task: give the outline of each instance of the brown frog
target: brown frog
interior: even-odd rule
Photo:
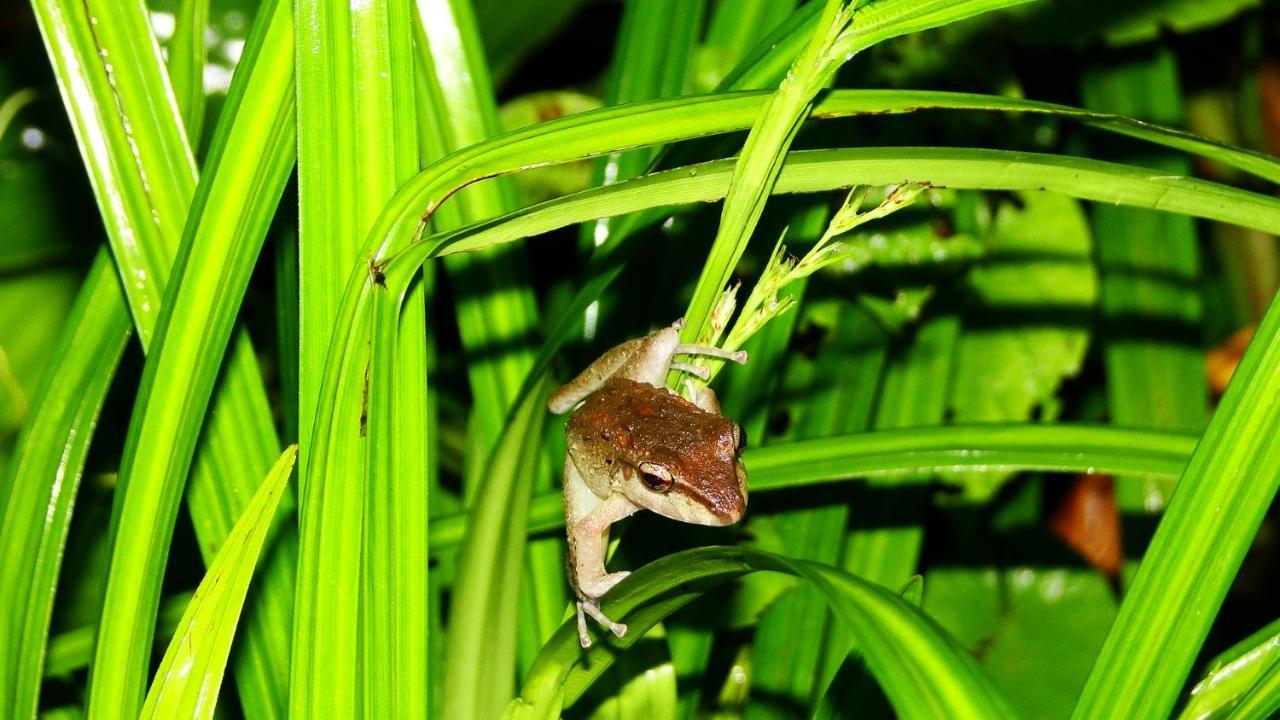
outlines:
[[[577,620],[581,646],[590,646],[584,614],[592,617],[621,638],[627,627],[606,617],[599,607],[599,599],[626,576],[628,572],[607,573],[604,563],[610,525],[644,508],[678,521],[713,526],[729,525],[740,520],[747,503],[746,471],[739,456],[746,443],[739,425],[721,415],[715,393],[706,387],[693,392],[695,402],[688,401],[666,388],[666,377],[671,369],[687,371],[705,378],[707,371],[674,360],[676,355],[704,355],[745,363],[747,353],[679,343],[680,321],[643,338],[631,340],[608,351],[550,397],[549,410],[560,415],[582,402],[566,426],[568,450],[563,479],[570,583],[577,596]]]

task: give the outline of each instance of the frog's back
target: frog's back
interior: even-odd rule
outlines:
[[[574,459],[593,492],[603,497],[611,491],[611,486],[624,479],[623,474],[644,462],[659,462],[669,467],[700,470],[715,464],[707,455],[728,452],[731,463],[733,451],[731,447],[721,448],[716,439],[731,434],[732,421],[717,414],[709,413],[665,388],[621,378],[613,378],[583,403],[569,420],[568,433],[577,447],[571,447]]]

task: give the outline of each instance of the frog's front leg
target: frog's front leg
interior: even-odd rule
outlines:
[[[630,574],[626,572],[608,573],[605,568],[605,556],[608,544],[609,527],[615,522],[631,515],[641,509],[620,493],[613,493],[602,501],[587,485],[571,458],[566,458],[563,489],[567,523],[568,555],[571,585],[579,599],[576,604],[580,642],[584,648],[592,644],[585,627],[584,613],[592,617],[619,637],[625,635],[626,625],[611,621],[599,608],[599,598]]]

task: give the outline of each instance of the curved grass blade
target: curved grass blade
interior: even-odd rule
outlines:
[[[607,153],[617,147],[670,142],[743,129],[757,113],[767,94],[753,92],[688,98],[682,101],[660,100],[566,117],[517,131],[464,150],[429,167],[403,188],[382,227],[387,230],[369,249],[389,255],[407,242],[421,207],[427,207],[427,215],[456,189],[479,179],[520,169]],[[1229,146],[1184,132],[1103,113],[1094,113],[1047,103],[972,94],[925,91],[838,90],[820,100],[811,117],[832,118],[869,114],[895,114],[937,109],[1048,114],[1074,120],[1102,129],[1207,157],[1271,180],[1280,181],[1280,162],[1270,156]],[[562,317],[579,316],[617,273],[620,261],[608,253],[588,271],[589,278]],[[545,343],[522,392],[528,392],[534,379],[541,374],[569,336],[571,323],[560,321]],[[628,124],[622,116],[635,113],[636,123]]]
[[[229,534],[191,600],[161,661],[140,718],[209,718],[213,717],[227,661],[246,595],[279,502],[285,491],[296,457],[296,446],[289,446],[266,477]]]
[[[39,98],[39,94],[34,88],[24,88],[10,94],[0,104],[0,137],[3,137],[8,130],[12,122],[20,111],[34,102]]]
[[[895,593],[829,566],[739,547],[706,547],[677,553],[640,568],[610,592],[604,612],[624,617],[630,629],[626,637],[601,643],[584,652],[578,645],[573,620],[567,621],[547,645],[528,678],[520,697],[508,708],[507,718],[555,717],[561,692],[565,703],[572,704],[615,659],[619,648],[631,647],[652,625],[716,585],[757,570],[792,574],[811,582],[823,595],[838,618],[854,635],[868,664],[900,716],[908,718],[976,717],[987,718],[1013,717],[1013,713],[974,660],[921,611]]]
[[[432,216],[441,204],[461,188],[484,179],[524,169],[601,155],[627,147],[667,143],[745,129],[759,112],[769,95],[759,91],[656,100],[577,114],[519,129],[468,147],[432,164],[405,184],[385,210],[367,248],[371,255],[386,257],[412,242],[421,221]],[[812,118],[829,118],[906,113],[934,109],[1043,113],[1073,119],[1154,143],[1197,154],[1280,182],[1280,162],[1269,156],[1235,148],[1172,129],[1063,106],[969,94],[916,91],[841,91],[830,92],[814,107]]]
[[[48,364],[49,368],[6,473],[12,491],[0,522],[0,548],[4,548],[4,561],[0,566],[0,634],[9,639],[0,645],[0,714],[13,718],[36,716],[58,570],[85,461],[97,418],[133,327],[110,255],[104,248],[97,253],[59,343]]]
[[[1028,470],[1068,473],[1138,473],[1172,479],[1182,472],[1198,438],[1194,435],[1099,426],[1000,424],[981,424],[898,429],[775,444],[746,450],[743,457],[748,469],[752,493],[790,489],[850,479],[981,469],[997,472]],[[542,532],[563,527],[563,500],[558,492],[535,497],[530,507],[529,531]],[[431,551],[437,554],[460,544],[470,517],[465,512],[438,519],[431,527]]]
[[[817,192],[857,185],[886,185],[909,182],[956,189],[1015,190],[1047,190],[1098,202],[1173,212],[1265,230],[1280,221],[1280,200],[1202,180],[1164,175],[1142,168],[1074,157],[1006,151],[957,148],[859,148],[799,151],[790,154],[779,176],[775,193]],[[648,175],[634,180],[558,198],[491,221],[431,237],[411,245],[387,261],[386,273],[401,275],[430,258],[471,251],[538,234],[591,218],[720,199],[729,187],[733,161],[720,161]]]
[[[1086,684],[1073,716],[1080,719],[1104,716],[1157,717],[1168,716],[1229,587],[1280,484],[1280,298],[1276,299],[1262,320],[1178,485]],[[1280,231],[1280,223],[1271,223],[1270,232]]]

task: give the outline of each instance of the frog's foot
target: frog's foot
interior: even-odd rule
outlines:
[[[586,629],[585,615],[589,615],[595,620],[610,630],[618,638],[625,636],[628,627],[624,624],[614,622],[604,614],[595,600],[578,600],[576,604],[578,632],[581,646],[588,649],[592,643]]]

